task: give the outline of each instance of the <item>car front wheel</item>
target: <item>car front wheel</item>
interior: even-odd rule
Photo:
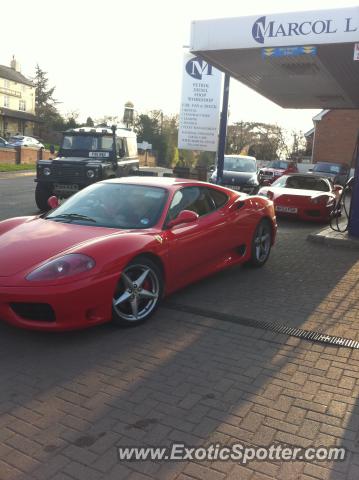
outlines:
[[[113,314],[113,321],[121,325],[133,326],[144,322],[154,313],[158,306],[162,297],[164,285],[162,272],[158,265],[149,258],[145,257],[139,257],[128,264],[121,274],[113,296],[112,308]]]
[[[40,211],[46,211],[50,210],[50,208],[47,202],[53,191],[52,184],[51,186],[39,182],[36,186],[35,194],[35,198],[36,204]]]

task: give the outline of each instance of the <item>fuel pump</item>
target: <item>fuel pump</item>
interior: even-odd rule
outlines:
[[[354,237],[359,238],[359,133],[358,133],[356,146],[353,157],[353,162],[355,170],[354,175],[354,179],[352,182],[352,195],[350,207],[349,218],[348,231],[349,235]]]
[[[348,230],[350,235],[354,237],[359,237],[359,133],[353,155],[352,166],[355,170],[354,177],[348,177],[336,206],[332,213],[330,225],[333,230],[343,233]],[[351,193],[351,199],[349,211],[348,210],[348,197]],[[343,221],[343,217],[345,217],[345,221]]]

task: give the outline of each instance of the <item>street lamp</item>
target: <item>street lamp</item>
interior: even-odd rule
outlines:
[[[124,110],[123,121],[127,128],[130,128],[131,124],[132,126],[134,122],[134,104],[131,102],[129,101],[125,103]]]

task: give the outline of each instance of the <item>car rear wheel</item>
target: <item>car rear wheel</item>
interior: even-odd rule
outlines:
[[[257,226],[253,237],[252,244],[251,258],[250,261],[251,265],[255,267],[260,267],[264,265],[269,258],[272,242],[272,230],[270,222],[266,219],[263,219]]]
[[[113,322],[123,325],[131,326],[140,324],[147,320],[156,310],[162,297],[164,283],[161,269],[150,259],[146,257],[139,257],[131,262],[122,272],[114,293],[112,309],[113,313]]]

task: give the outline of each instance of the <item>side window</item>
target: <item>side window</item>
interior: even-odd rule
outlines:
[[[177,191],[173,198],[168,214],[168,219],[170,220],[176,218],[179,213],[183,210],[190,210],[196,212],[200,216],[207,214],[214,210],[214,205],[212,199],[207,195],[206,188],[192,187],[186,187],[178,191]]]
[[[211,197],[215,206],[215,209],[218,209],[222,207],[226,204],[228,200],[228,196],[225,193],[215,189],[216,188],[207,188],[208,195]]]

